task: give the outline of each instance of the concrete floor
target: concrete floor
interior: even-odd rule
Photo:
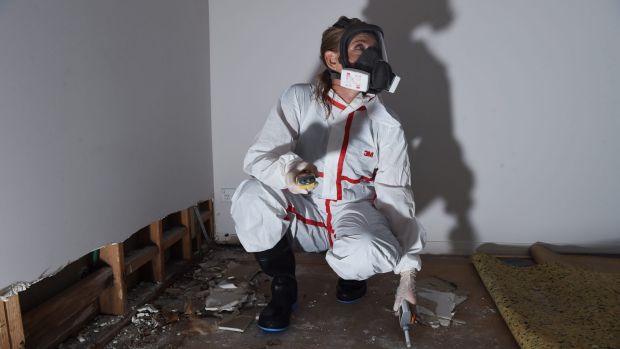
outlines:
[[[392,312],[393,296],[399,278],[392,274],[378,275],[370,279],[368,293],[361,301],[355,304],[340,304],[335,301],[336,276],[325,262],[321,254],[297,254],[299,293],[299,306],[293,316],[290,330],[281,334],[265,334],[253,322],[245,333],[219,331],[209,334],[177,337],[173,346],[181,348],[358,348],[405,348],[404,337]],[[423,270],[417,277],[437,276],[452,282],[468,292],[468,299],[457,307],[455,318],[466,323],[436,329],[416,324],[411,332],[413,348],[494,348],[509,349],[518,347],[478,276],[468,257],[427,255],[423,258]],[[235,260],[248,268],[256,268],[256,264],[248,254],[239,253]],[[268,289],[266,279],[261,288]]]

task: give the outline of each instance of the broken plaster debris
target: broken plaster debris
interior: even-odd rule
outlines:
[[[225,289],[234,289],[238,287],[233,283],[224,281],[223,281],[216,285],[220,288]]]
[[[16,295],[21,292],[29,288],[33,285],[37,283],[46,278],[53,276],[58,273],[70,263],[60,266],[53,272],[49,272],[49,268],[44,270],[38,278],[30,282],[23,282],[25,281],[16,282],[0,290],[0,301],[8,302],[9,298]]]
[[[237,288],[216,288],[212,289],[205,302],[205,310],[217,312],[226,311],[234,311],[243,305],[248,299],[249,293],[247,289],[239,287]]]
[[[418,280],[417,285],[417,301],[416,310],[419,322],[426,325],[436,328],[443,326],[448,326],[452,323],[459,324],[464,324],[464,321],[453,319],[455,306],[456,307],[467,299],[467,294],[458,288],[455,284],[437,277],[430,277]]]
[[[139,314],[140,313],[157,313],[160,311],[153,306],[154,305],[149,304],[145,304],[145,305],[137,310]]]
[[[131,319],[132,323],[136,325],[145,326],[149,327],[156,328],[162,324],[152,315],[160,313],[154,306],[150,304],[145,304],[144,306],[138,309],[136,314]]]
[[[156,286],[154,283],[142,282],[129,291],[130,308],[134,311],[129,323],[104,348],[109,349],[130,348],[139,349],[161,347],[162,341],[169,343],[179,343],[189,334],[200,336],[229,331],[240,332],[247,331],[253,321],[259,307],[267,304],[263,285],[269,278],[260,272],[255,264],[238,263],[230,258],[217,257],[210,259],[207,255],[202,262],[184,273],[155,299],[146,304],[140,303],[140,299],[144,299],[143,295],[150,294]],[[99,316],[96,324],[91,324],[77,335],[61,345],[62,349],[76,349],[92,346],[112,324],[118,321],[123,317]],[[207,302],[226,300],[220,297],[225,294],[234,296],[231,302],[218,303],[206,309]],[[78,336],[86,341],[81,342]],[[168,347],[179,347],[172,344]]]
[[[9,298],[29,288],[32,284],[33,283],[21,282],[17,282],[5,288],[0,291],[0,301],[8,302],[8,298]]]

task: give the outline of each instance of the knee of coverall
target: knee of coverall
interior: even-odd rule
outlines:
[[[231,214],[235,224],[236,233],[242,245],[247,252],[257,252],[264,251],[273,247],[286,233],[290,222],[283,219],[287,216],[286,208],[287,202],[281,190],[272,188],[253,178],[243,181],[236,190],[232,198]]]
[[[401,253],[400,245],[391,232],[383,233],[379,233],[364,229],[355,229],[355,231],[350,231],[342,230],[337,233],[337,237],[334,242],[332,250],[328,251],[326,258],[327,262],[332,268],[341,278],[349,280],[365,280],[376,274],[389,272],[393,271],[400,259]]]

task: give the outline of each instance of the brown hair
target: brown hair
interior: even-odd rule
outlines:
[[[320,49],[320,58],[326,68],[316,76],[315,86],[316,84],[315,95],[316,99],[324,106],[328,115],[331,111],[331,104],[328,100],[328,94],[332,86],[332,79],[329,70],[325,61],[325,53],[328,51],[339,53],[339,49],[340,41],[345,30],[345,28],[331,26],[323,32]],[[351,18],[349,24],[364,24],[366,23],[356,18]],[[339,21],[344,19],[349,20],[346,16],[340,16]]]

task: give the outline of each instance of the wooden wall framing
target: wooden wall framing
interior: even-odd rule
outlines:
[[[150,280],[158,283],[158,288],[164,288],[176,274],[186,268],[202,254],[202,232],[196,229],[196,221],[200,220],[206,224],[209,234],[213,234],[213,212],[212,200],[198,203],[201,217],[195,217],[193,207],[182,210],[150,224],[146,229],[149,241],[140,245],[125,243],[129,240],[104,246],[98,250],[99,260],[104,264],[73,285],[69,285],[60,292],[29,310],[25,314],[21,311],[19,294],[11,297],[5,302],[0,301],[0,349],[37,348],[50,348],[55,347],[68,337],[76,333],[93,317],[99,313],[125,316],[130,315],[128,308],[128,278],[142,278],[142,274],[150,276]],[[173,259],[174,249],[179,251],[177,261]],[[148,267],[148,273],[136,273]]]
[[[8,298],[7,302],[0,301],[0,348],[9,348],[13,349],[18,348],[24,348],[25,343],[24,332],[22,317],[18,295],[15,295]]]

